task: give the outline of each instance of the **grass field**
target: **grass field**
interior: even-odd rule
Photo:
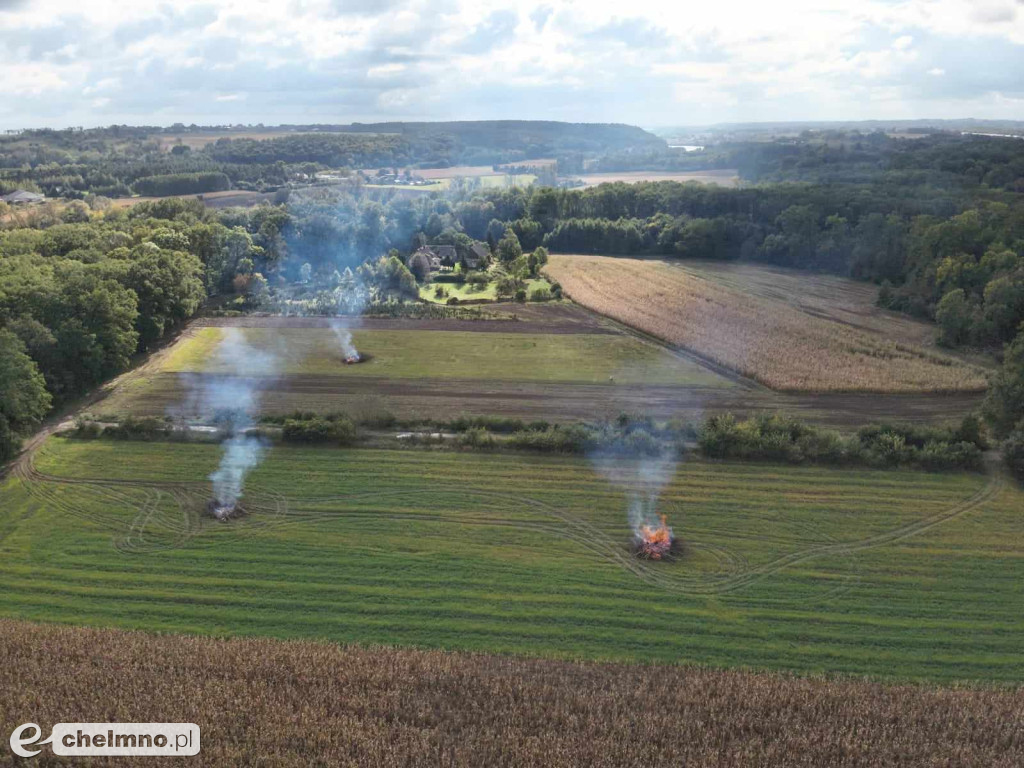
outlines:
[[[835,278],[791,278],[789,289],[762,279],[757,267],[734,265],[732,272],[718,271],[701,274],[677,262],[649,259],[553,254],[544,274],[561,283],[567,295],[590,309],[702,355],[777,390],[792,391],[942,392],[979,391],[988,386],[984,370],[963,360],[932,351],[898,336],[907,332],[908,321],[890,320],[864,300],[859,306],[863,321],[852,323],[850,307],[841,303],[853,300],[854,291],[837,289],[848,282]],[[801,302],[803,280],[819,291],[813,301]],[[829,294],[847,313],[843,316],[828,312]],[[754,278],[743,277],[748,270]]]
[[[544,333],[419,330],[355,330],[352,336],[357,347],[371,358],[357,367],[343,364],[336,336],[330,328],[240,328],[249,344],[256,348],[275,351],[280,364],[277,377],[266,382],[270,390],[282,391],[311,382],[326,395],[362,381],[406,382],[421,384],[425,379],[460,387],[455,393],[468,398],[465,382],[477,382],[476,389],[487,386],[480,382],[499,381],[539,385],[550,383],[607,384],[612,378],[617,385],[645,384],[729,388],[732,383],[695,362],[669,354],[659,346],[621,334],[594,332],[570,333]],[[164,356],[117,389],[100,407],[102,413],[161,412],[184,398],[180,373],[228,374],[231,370],[218,367],[213,355],[225,331],[219,327],[201,327],[177,344]],[[283,410],[311,407],[305,400]]]
[[[876,768],[880,766],[975,766],[1015,768],[1024,762],[1024,743],[1018,726],[1024,717],[1024,696],[1013,690],[946,689],[912,685],[889,686],[864,681],[809,679],[731,671],[576,663],[408,650],[344,648],[329,644],[251,639],[220,640],[0,621],[0,691],[0,727],[9,732],[30,713],[46,734],[59,721],[190,722],[200,724],[204,765],[263,765],[272,754],[272,765],[421,766],[597,768],[691,766],[731,768]]]
[[[244,501],[250,515],[227,525],[198,514],[211,493],[205,478],[219,462],[219,448],[213,445],[86,442],[51,437],[31,463],[23,462],[0,489],[0,615],[12,618],[218,635],[269,635],[588,659],[706,664],[945,681],[970,679],[1020,683],[1024,678],[1019,642],[1024,626],[1023,492],[994,476],[717,464],[684,462],[659,501],[685,546],[682,559],[672,563],[641,563],[628,554],[627,488],[636,487],[627,462],[613,484],[584,460],[452,452],[275,448],[250,477]]]

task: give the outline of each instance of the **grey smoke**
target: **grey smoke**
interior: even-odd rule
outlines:
[[[233,434],[222,443],[223,455],[218,469],[209,476],[213,486],[214,499],[226,510],[232,510],[243,494],[244,481],[249,471],[261,462],[269,445],[263,438],[245,434]]]
[[[242,329],[229,327],[222,329],[222,337],[206,371],[198,374],[181,374],[188,393],[184,407],[184,413],[196,413],[216,420],[225,434],[221,464],[210,476],[215,500],[229,510],[242,498],[246,476],[265,456],[268,445],[263,438],[248,433],[254,426],[262,390],[272,382],[279,372],[279,355],[274,348],[256,348],[249,343]]]
[[[369,300],[369,292],[363,282],[350,269],[346,269],[335,291],[335,317],[331,318],[330,325],[336,336],[342,351],[342,356],[347,358],[358,356],[358,351],[353,342],[352,330],[359,327],[361,315]]]
[[[659,502],[661,494],[674,475],[679,459],[675,451],[667,450],[655,456],[632,450],[620,444],[590,452],[589,458],[597,470],[610,481],[621,487],[626,495],[628,505],[627,512],[629,524],[634,535],[638,535],[643,526],[658,527],[661,523],[659,512]]]

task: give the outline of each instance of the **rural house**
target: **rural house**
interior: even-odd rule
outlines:
[[[41,194],[19,189],[11,193],[0,197],[0,201],[13,205],[20,205],[41,203],[45,200],[45,196]]]
[[[489,248],[484,243],[475,242],[470,249],[470,254],[465,257],[464,261],[466,269],[477,269],[486,264],[490,254]]]
[[[446,245],[439,245],[435,246],[422,246],[410,256],[407,265],[411,267],[413,259],[421,255],[426,258],[431,273],[437,272],[442,268],[453,268],[459,261],[457,252],[454,246]]]

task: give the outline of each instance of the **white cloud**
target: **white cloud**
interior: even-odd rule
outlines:
[[[782,4],[735,0],[698,4],[612,0],[294,0],[136,0],[130,4],[114,0],[34,0],[0,13],[0,94],[22,98],[0,100],[0,127],[154,121],[154,114],[188,122],[277,122],[518,117],[621,121],[646,124],[755,119],[815,119],[902,116],[1007,116],[1024,94],[1024,84],[1012,74],[1024,69],[1024,8],[1011,0],[794,0]]]

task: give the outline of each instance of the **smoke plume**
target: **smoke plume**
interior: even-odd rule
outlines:
[[[222,444],[223,453],[218,469],[209,476],[218,508],[232,510],[242,496],[246,475],[263,459],[268,445],[262,437],[248,433],[253,429],[262,391],[278,375],[279,355],[275,348],[256,348],[249,343],[242,328],[222,328],[222,335],[216,351],[202,374],[182,374],[188,393],[184,411],[214,419],[226,436]]]

